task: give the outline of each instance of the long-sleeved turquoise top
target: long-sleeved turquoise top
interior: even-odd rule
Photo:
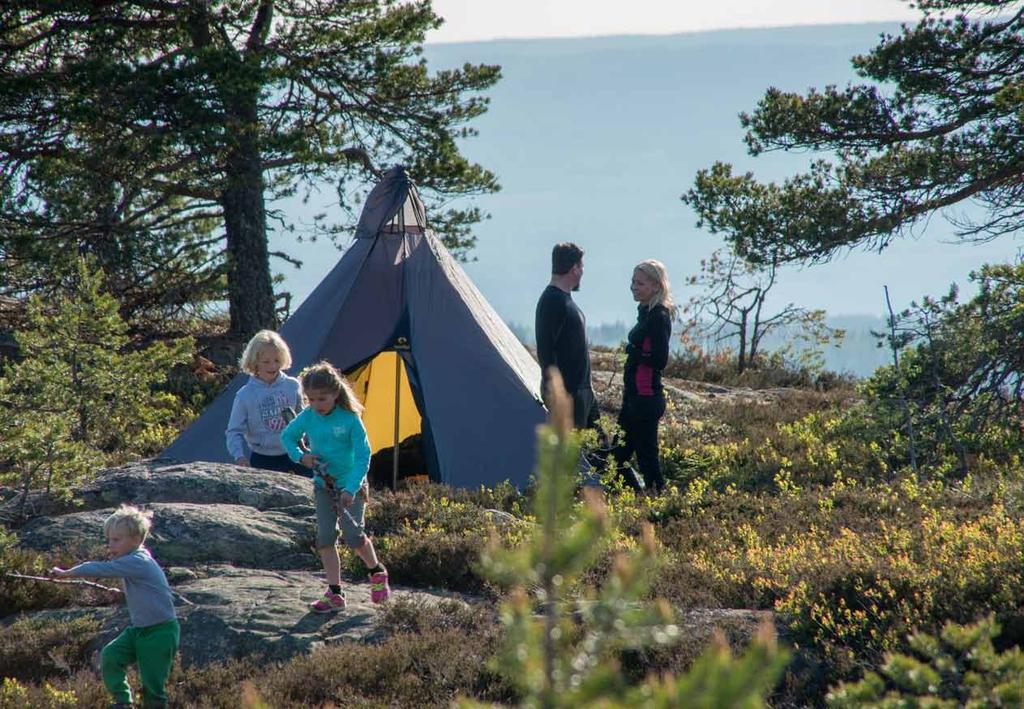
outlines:
[[[307,437],[311,453],[326,463],[327,471],[339,488],[355,495],[363,484],[368,471],[371,451],[364,425],[357,414],[338,407],[326,415],[319,414],[311,407],[307,407],[281,432],[281,442],[290,458],[298,463],[305,452],[299,447],[303,434]],[[316,477],[313,483],[323,487],[323,481]]]

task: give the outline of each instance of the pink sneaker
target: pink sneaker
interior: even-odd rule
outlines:
[[[371,586],[371,601],[374,603],[380,603],[385,601],[390,597],[391,593],[390,587],[388,581],[388,574],[385,570],[384,572],[371,573],[369,577]]]
[[[344,610],[346,607],[346,600],[343,594],[335,594],[329,588],[320,599],[310,604],[310,608],[313,612],[320,613],[327,613]]]

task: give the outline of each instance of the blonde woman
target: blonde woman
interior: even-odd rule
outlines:
[[[623,402],[618,422],[623,431],[624,441],[611,452],[620,466],[627,464],[634,454],[647,489],[657,492],[665,486],[660,466],[658,443],[658,427],[665,410],[665,400],[661,380],[661,372],[667,364],[672,321],[675,307],[665,265],[654,259],[640,262],[634,269],[630,287],[634,299],[638,304],[637,322],[629,333],[626,350],[627,358],[624,370]]]

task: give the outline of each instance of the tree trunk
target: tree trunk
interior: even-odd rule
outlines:
[[[33,472],[26,470],[22,470],[22,483],[21,498],[19,502],[16,515],[19,520],[25,520],[25,515],[26,505],[31,488],[31,484]]]
[[[269,266],[261,157],[255,134],[257,121],[256,95],[243,97],[242,106],[234,106],[237,130],[235,146],[229,154],[226,163],[226,183],[221,197],[224,214],[227,250],[229,311],[231,332],[246,339],[260,329],[277,327],[274,299]]]
[[[747,320],[746,315],[744,312],[741,322],[738,335],[739,341],[738,368],[738,373],[742,374],[745,370],[748,358],[746,350],[747,342]]]
[[[77,349],[72,352],[71,361],[71,390],[77,402],[77,436],[73,436],[73,440],[76,440],[87,443],[90,431],[87,408],[80,375],[81,371],[78,361],[77,353]]]

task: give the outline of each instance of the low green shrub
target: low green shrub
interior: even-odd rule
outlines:
[[[8,677],[0,679],[0,709],[23,709],[28,706],[37,709],[60,709],[66,707],[103,707],[106,703],[95,694],[96,685],[93,681],[91,691],[81,694],[74,689],[64,688],[45,682],[39,685],[25,684],[13,678]],[[90,683],[84,672],[80,674],[85,683]]]
[[[438,484],[430,483],[415,486],[397,493],[385,491],[371,493],[371,505],[368,514],[368,524],[376,537],[394,534],[406,534],[410,530],[440,530],[455,532],[477,530],[494,525],[494,519],[488,510],[495,509],[523,517],[527,499],[510,486],[500,485],[490,492],[482,488],[478,490],[461,490]]]
[[[0,618],[17,612],[67,607],[73,605],[86,606],[107,605],[118,600],[119,595],[92,587],[81,585],[24,579],[14,575],[45,577],[53,565],[68,566],[72,564],[72,557],[61,551],[41,553],[17,548],[15,534],[6,531],[0,525]]]
[[[98,621],[90,618],[79,618],[69,621],[34,619],[22,619],[0,629],[0,664],[4,677],[26,682],[42,682],[54,676],[68,676],[81,669],[87,668],[89,663],[88,648],[99,626]]]
[[[508,545],[518,544],[531,524],[529,520],[503,515],[498,519],[486,504],[500,502],[520,513],[525,499],[500,485],[492,495],[481,491],[456,491],[443,485],[421,485],[395,494],[384,492],[373,495],[368,521],[375,545],[396,583],[411,582],[420,587],[438,587],[456,591],[479,593],[488,591],[492,586],[477,572],[477,560],[491,537],[495,536]],[[362,562],[352,554],[346,557],[349,573],[359,577],[366,573]]]
[[[781,480],[792,480],[798,484],[829,483],[839,469],[834,463],[840,459],[860,474],[868,474],[871,469],[864,464],[872,458],[848,431],[838,427],[851,403],[849,399],[850,391],[821,392],[792,390],[758,398],[728,399],[706,403],[685,417],[674,417],[663,422],[661,433],[661,460],[666,480],[682,488],[693,485],[723,490],[731,486],[746,490],[779,490]]]
[[[803,651],[813,655],[828,683],[851,678],[864,668],[880,665],[886,653],[904,649],[906,636],[914,629],[935,631],[948,621],[967,622],[981,613],[1014,614],[1024,601],[1024,522],[1019,511],[1020,485],[1013,476],[1003,484],[976,485],[968,489],[906,479],[890,484],[861,485],[845,479],[830,486],[810,488],[788,495],[709,490],[698,496],[676,493],[653,499],[612,500],[620,534],[646,519],[658,520],[656,531],[664,550],[664,563],[651,591],[681,606],[713,606],[775,610],[785,622],[791,637]]]

